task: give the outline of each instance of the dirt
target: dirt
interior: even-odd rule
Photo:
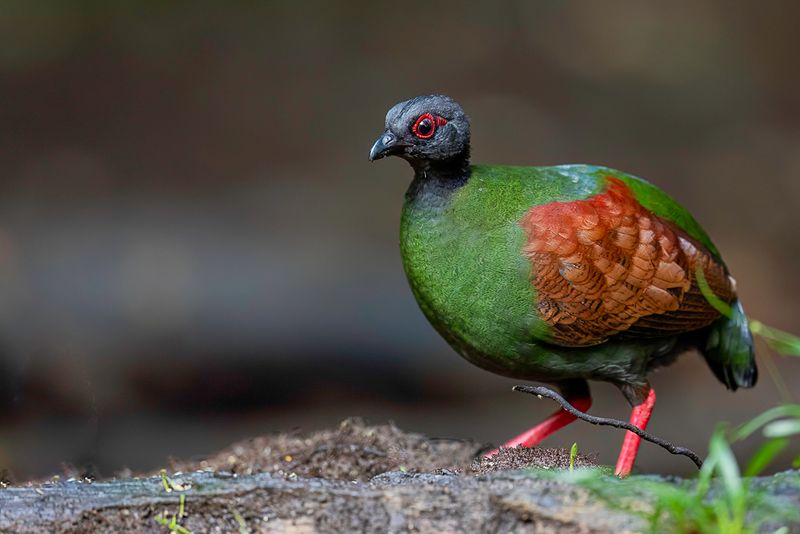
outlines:
[[[241,441],[203,460],[191,462],[171,461],[171,470],[186,472],[197,470],[228,471],[239,474],[251,474],[260,472],[337,480],[367,481],[380,474],[391,471],[414,473],[448,472],[471,475],[487,473],[498,470],[519,469],[528,467],[565,469],[569,466],[569,451],[549,448],[532,448],[502,449],[492,459],[486,459],[480,454],[489,447],[470,441],[443,439],[431,439],[421,434],[403,432],[392,424],[372,426],[359,419],[347,419],[336,428],[305,434],[277,434]],[[594,466],[595,462],[587,455],[579,454],[573,464],[578,467]]]

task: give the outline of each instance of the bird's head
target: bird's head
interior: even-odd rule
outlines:
[[[448,96],[440,95],[429,95],[416,97],[396,104],[386,114],[385,129],[373,145],[369,154],[370,162],[393,154],[403,158],[417,168],[433,164],[452,162],[462,165],[469,159],[470,124],[468,118],[458,103]]]

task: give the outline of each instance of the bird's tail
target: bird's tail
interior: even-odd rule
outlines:
[[[724,383],[730,390],[735,390],[739,387],[750,388],[756,383],[758,376],[755,358],[752,335],[741,303],[737,300],[731,306],[730,316],[723,316],[709,327],[709,333],[703,353],[711,369],[720,381]]]

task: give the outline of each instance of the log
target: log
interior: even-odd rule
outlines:
[[[199,472],[169,477],[185,491],[166,491],[160,477],[89,483],[73,481],[10,488],[0,491],[0,531],[25,533],[130,532],[169,532],[170,521],[191,532],[377,532],[528,532],[532,530],[556,532],[618,532],[639,530],[645,526],[641,519],[593,503],[589,493],[572,484],[529,476],[519,470],[472,477],[456,474],[414,474],[395,472],[380,475],[368,482],[354,482],[282,477],[267,473],[237,476],[221,473]],[[184,515],[179,517],[180,495],[184,495]]]
[[[10,486],[0,489],[0,532],[27,533],[150,532],[154,533],[261,532],[291,533],[336,532],[636,532],[649,529],[658,501],[656,485],[693,492],[692,481],[652,476],[636,476],[623,482],[594,466],[591,458],[581,454],[571,457],[565,449],[503,449],[491,459],[481,458],[479,444],[453,440],[437,440],[399,430],[392,425],[372,426],[349,419],[336,428],[305,435],[285,434],[261,437],[238,443],[199,462],[173,462],[172,473],[92,482],[72,479]],[[749,523],[768,533],[786,525],[789,532],[800,532],[800,470],[751,480],[751,491],[758,495],[747,515]],[[715,482],[707,498],[725,498],[725,485]],[[670,515],[661,514],[656,524],[669,528]]]

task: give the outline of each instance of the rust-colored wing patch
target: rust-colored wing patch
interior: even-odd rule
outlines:
[[[642,207],[624,182],[614,177],[607,177],[607,188],[605,192],[582,201],[550,203],[532,208],[520,222],[528,237],[524,252],[533,265],[533,282],[538,294],[538,313],[551,328],[550,341],[563,346],[586,346],[601,343],[612,336],[623,333],[640,336],[661,336],[690,331],[706,326],[719,317],[697,288],[693,273],[698,264],[702,267],[710,286],[719,297],[729,303],[736,297],[733,283],[725,269],[706,249],[675,226]]]

